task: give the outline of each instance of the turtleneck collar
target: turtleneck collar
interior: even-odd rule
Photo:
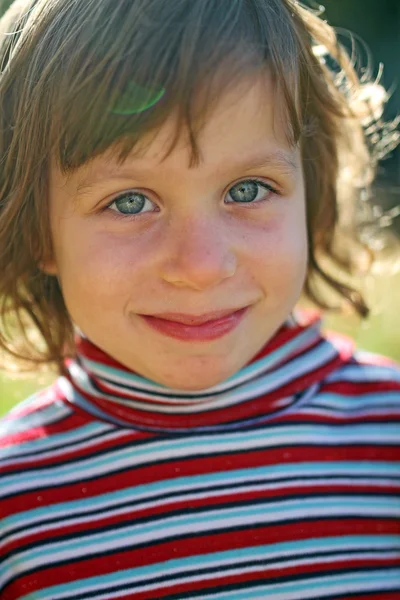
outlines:
[[[199,391],[185,391],[168,388],[143,377],[122,365],[106,354],[82,335],[76,337],[77,357],[66,362],[67,376],[60,379],[58,383],[67,399],[98,418],[126,427],[165,432],[210,431],[235,429],[259,424],[288,412],[317,392],[320,381],[351,356],[352,348],[348,343],[339,348],[321,335],[319,318],[315,315],[305,321],[298,316],[286,322],[269,342],[236,374],[215,386]]]

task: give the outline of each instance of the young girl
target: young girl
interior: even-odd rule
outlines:
[[[371,155],[362,127],[373,128],[382,108],[372,101],[382,88],[358,77],[332,29],[312,11],[291,0],[23,0],[14,4],[2,21],[0,99],[1,105],[0,278],[2,352],[38,364],[57,364],[60,376],[53,385],[15,408],[0,425],[0,587],[2,600],[138,599],[394,599],[400,597],[400,372],[382,359],[360,358],[348,341],[323,337],[317,318],[303,317],[293,309],[303,291],[322,307],[333,293],[363,316],[368,312],[361,295],[338,278],[337,265],[368,255],[355,236],[356,199],[371,183],[377,156],[388,140],[382,138]]]

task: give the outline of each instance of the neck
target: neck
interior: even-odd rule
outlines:
[[[71,401],[100,418],[121,426],[164,431],[186,431],[194,429],[201,431],[252,426],[277,417],[291,410],[293,406],[315,392],[319,381],[342,361],[341,352],[321,336],[319,320],[313,318],[302,324],[292,317],[252,360],[233,376],[215,386],[199,391],[186,391],[171,389],[142,377],[137,373],[128,369],[103,352],[80,333],[76,337],[77,357],[67,363],[67,376],[60,383]]]

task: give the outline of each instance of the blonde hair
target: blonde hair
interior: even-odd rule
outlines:
[[[74,353],[73,331],[57,278],[43,273],[40,262],[53,253],[47,206],[49,163],[53,156],[63,172],[70,172],[114,146],[123,161],[145,132],[156,131],[174,109],[179,115],[176,139],[171,141],[171,151],[182,127],[187,128],[191,139],[193,163],[198,160],[197,133],[219,94],[245,74],[268,68],[287,112],[288,138],[293,145],[300,144],[305,179],[309,244],[309,263],[304,292],[320,306],[328,306],[320,283],[324,282],[364,317],[369,311],[361,295],[328,271],[324,258],[350,271],[353,259],[366,250],[357,238],[354,222],[354,206],[361,190],[366,190],[373,180],[376,162],[366,143],[365,129],[386,101],[378,82],[358,79],[353,62],[338,41],[333,29],[313,11],[293,0],[118,0],[17,0],[0,22],[0,145],[1,167],[0,204],[0,347],[14,357],[40,364],[56,364],[62,372],[64,357]],[[125,115],[112,110],[132,81],[143,90],[167,90],[153,107]],[[371,112],[371,99],[381,97]],[[341,235],[353,243],[343,245]],[[199,108],[199,89],[204,100]]]

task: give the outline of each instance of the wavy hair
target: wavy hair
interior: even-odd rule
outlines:
[[[170,141],[172,151],[182,126],[189,132],[193,163],[198,160],[197,134],[219,95],[245,75],[268,68],[286,112],[288,141],[300,145],[306,190],[309,257],[304,292],[320,306],[327,307],[326,291],[332,290],[364,317],[369,311],[360,293],[345,283],[329,265],[339,265],[343,271],[351,271],[353,261],[367,251],[358,239],[354,220],[357,197],[372,183],[377,159],[369,149],[364,131],[377,111],[380,115],[385,97],[378,82],[358,77],[352,60],[339,42],[333,29],[311,9],[293,0],[87,0],[16,0],[0,22],[0,347],[13,357],[39,364],[54,364],[62,371],[65,357],[74,353],[73,329],[56,277],[45,274],[40,267],[41,261],[52,254],[48,204],[49,165],[53,157],[64,173],[70,172],[113,147],[123,161],[146,132],[156,131],[174,110],[179,116],[175,139]],[[167,91],[160,100],[145,111],[111,111],[133,80],[142,89]]]

